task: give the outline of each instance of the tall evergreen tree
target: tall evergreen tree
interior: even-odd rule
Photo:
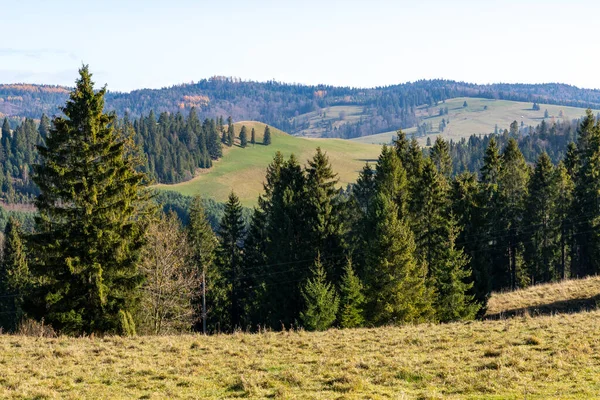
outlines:
[[[32,240],[36,257],[31,266],[33,275],[42,279],[40,293],[30,311],[36,317],[43,318],[55,328],[65,333],[77,334],[94,332],[128,334],[135,332],[131,314],[136,305],[137,291],[142,279],[137,267],[144,240],[148,196],[144,188],[146,177],[135,170],[138,165],[132,140],[114,129],[115,116],[103,113],[105,88],[95,92],[87,65],[79,70],[80,76],[63,110],[64,117],[56,117],[44,146],[38,146],[42,162],[34,167],[34,179],[42,192],[35,201],[39,214],[36,218],[37,231]]]
[[[255,129],[256,128],[252,127],[251,132],[251,139],[250,141],[252,145],[255,145],[256,141],[256,136]]]
[[[479,313],[485,313],[487,302],[491,289],[490,265],[486,239],[488,233],[487,226],[488,222],[484,220],[485,214],[485,208],[480,205],[480,190],[475,173],[462,173],[453,180],[451,190],[452,211],[455,216],[459,230],[456,242],[456,248],[464,252],[469,263],[467,269],[471,269],[472,273],[473,285],[471,291],[474,296],[474,301],[480,306]]]
[[[247,137],[247,130],[246,126],[242,126],[240,132],[239,137],[240,143],[240,147],[244,148],[247,147],[248,138]]]
[[[234,127],[231,116],[229,116],[227,122],[228,122],[228,126],[225,144],[230,147],[233,146],[235,137]]]
[[[580,277],[600,272],[600,210],[597,206],[600,202],[600,161],[600,126],[592,112],[588,109],[586,118],[582,121],[578,133],[578,149],[579,161],[575,179],[575,187],[571,219],[574,229],[575,244],[573,248],[574,267],[572,273],[576,276]]]
[[[555,223],[554,213],[556,209],[557,194],[555,184],[554,168],[549,157],[546,153],[542,153],[537,162],[529,184],[528,194],[525,203],[524,225],[527,232],[527,240],[525,246],[524,257],[532,283],[549,282],[555,278],[554,268],[558,262],[560,255],[559,228]]]
[[[244,235],[244,224],[242,216],[242,207],[238,198],[232,191],[225,206],[224,214],[220,222],[219,235],[220,240],[218,249],[220,273],[227,288],[227,303],[229,306],[229,316],[228,320],[223,319],[221,329],[232,330],[240,327],[243,308],[241,298],[241,281],[243,280],[242,259],[242,250]]]
[[[374,181],[377,193],[383,193],[395,202],[399,213],[399,217],[403,217],[406,213],[408,206],[408,184],[406,171],[403,167],[401,162],[394,150],[384,145],[377,163]]]
[[[191,257],[199,276],[205,278],[201,285],[205,285],[204,289],[208,298],[207,307],[212,309],[214,304],[222,303],[222,289],[216,286],[220,279],[214,262],[216,249],[218,241],[211,227],[206,214],[201,197],[198,195],[193,198],[190,208],[189,217],[189,223],[187,227],[187,234],[188,240],[191,250]],[[197,288],[197,294],[194,299],[196,311],[196,322],[195,329],[200,331],[202,318],[208,315],[202,315],[202,309],[201,298],[202,288]]]
[[[273,186],[266,186],[267,193],[265,205],[266,215],[266,233],[267,241],[266,252],[269,266],[265,274],[265,283],[269,300],[269,310],[264,312],[268,315],[267,322],[272,327],[278,329],[283,326],[291,326],[297,319],[304,306],[298,283],[307,280],[309,269],[314,252],[307,246],[309,236],[308,227],[305,223],[306,217],[306,176],[294,155],[282,164],[279,169],[274,164],[271,179]]]
[[[574,185],[570,174],[564,164],[560,163],[555,169],[554,180],[554,184],[556,196],[556,206],[553,213],[553,217],[559,230],[560,240],[560,260],[557,275],[559,279],[566,279],[571,270],[570,266],[572,261],[570,248],[574,247],[573,240],[573,224],[570,218],[572,208]]]
[[[529,169],[519,148],[515,139],[511,138],[502,154],[502,166],[498,179],[499,219],[498,227],[502,229],[502,237],[499,244],[507,250],[508,264],[504,266],[503,270],[498,271],[500,277],[504,277],[507,287],[514,289],[525,284],[526,276],[520,257],[522,253],[520,246],[523,221],[525,200],[527,193],[527,187],[529,176]]]
[[[263,145],[270,145],[272,140],[271,135],[270,127],[267,125],[265,128],[263,136]]]
[[[48,117],[44,114],[42,114],[38,130],[40,136],[42,140],[46,139],[50,132],[50,121]]]
[[[450,155],[450,151],[448,143],[440,136],[438,136],[435,141],[434,145],[430,148],[430,157],[434,164],[438,172],[442,174],[446,179],[450,179],[452,172],[452,160]]]
[[[445,239],[448,235],[447,217],[449,213],[449,187],[446,180],[437,170],[431,159],[427,157],[425,161],[422,174],[416,185],[411,201],[410,210],[412,229],[415,234],[415,241],[417,248],[417,260],[430,268],[429,274],[434,273],[434,269],[439,260],[440,254],[446,245]]]
[[[341,208],[344,204],[340,201],[339,190],[335,188],[338,181],[337,176],[333,171],[327,155],[318,147],[314,156],[308,163],[306,170],[306,191],[305,196],[306,216],[304,222],[308,229],[307,236],[307,245],[312,251],[323,256],[325,267],[335,285],[338,283],[343,273],[345,244],[344,239],[346,227],[341,219],[342,215]]]
[[[370,217],[372,230],[368,233],[365,245],[366,259],[363,269],[362,279],[366,286],[366,296],[367,300],[365,306],[366,317],[368,322],[375,325],[383,325],[393,323],[417,322],[427,320],[433,317],[432,299],[430,290],[426,286],[426,272],[414,259],[415,247],[412,233],[405,220],[399,218],[396,204],[384,193],[380,192],[375,198]]]
[[[11,217],[8,221],[5,228],[4,246],[0,266],[0,328],[4,332],[10,332],[15,330],[24,315],[23,305],[31,285],[31,280],[26,257],[26,253],[19,222]]]
[[[446,237],[446,245],[441,251],[441,253],[436,263],[433,275],[433,282],[435,290],[435,305],[437,319],[442,322],[447,322],[459,320],[472,319],[476,316],[480,306],[475,300],[475,295],[469,293],[473,285],[468,259],[461,249],[457,249],[455,245],[458,229],[452,214],[448,219],[448,234]]]

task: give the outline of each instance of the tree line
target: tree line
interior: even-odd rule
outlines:
[[[113,115],[103,113],[104,91],[94,92],[89,72],[85,66],[65,108],[65,117],[54,118],[45,143],[39,146],[41,161],[34,166],[33,181],[40,187],[34,233],[23,235],[14,219],[7,224],[0,274],[0,315],[3,329],[15,329],[24,317],[44,321],[63,333],[158,333],[201,330],[203,318],[209,332],[230,332],[236,329],[278,329],[301,326],[311,330],[424,322],[447,322],[473,318],[483,313],[491,291],[512,290],[534,284],[594,274],[599,272],[598,209],[600,161],[600,124],[590,110],[576,129],[576,142],[569,145],[563,160],[554,165],[548,155],[542,152],[533,167],[527,163],[514,137],[500,148],[495,136],[489,139],[480,171],[454,174],[450,144],[439,137],[427,153],[400,131],[392,147],[384,146],[375,166],[365,165],[356,183],[342,190],[326,154],[319,149],[304,167],[294,155],[286,159],[278,152],[267,169],[263,191],[247,225],[238,197],[231,192],[216,230],[212,229],[200,197],[190,203],[188,224],[184,227],[174,214],[163,214],[150,200],[146,175],[137,168],[141,161],[132,136],[114,128]],[[206,292],[206,309],[202,305],[202,292]]]
[[[212,167],[213,162],[222,156],[222,146],[232,146],[237,143],[243,148],[247,147],[248,143],[268,145],[272,142],[270,127],[266,126],[259,142],[254,127],[250,133],[244,125],[238,137],[235,137],[233,122],[230,116],[225,124],[222,118],[201,120],[193,107],[186,117],[180,111],[175,114],[164,112],[157,117],[152,110],[148,115],[132,121],[127,114],[122,119],[113,119],[114,129],[125,132],[131,132],[142,159],[138,168],[147,174],[150,180],[156,183],[172,184],[191,179],[199,168],[204,169]],[[8,119],[3,119],[0,143],[0,198],[7,203],[30,203],[39,193],[38,186],[32,181],[32,167],[41,160],[36,146],[43,144],[50,130],[50,119],[43,114],[38,124],[34,119],[27,118],[12,129]]]
[[[164,112],[175,114],[180,111],[188,112],[195,107],[201,120],[219,115],[231,115],[234,120],[259,120],[292,134],[300,134],[309,126],[295,118],[301,114],[321,111],[333,106],[357,106],[364,109],[363,118],[352,123],[327,127],[325,136],[348,138],[389,131],[402,127],[417,126],[419,121],[416,115],[416,108],[423,105],[436,107],[445,100],[458,97],[473,97],[581,107],[600,108],[600,91],[559,84],[503,84],[479,85],[447,80],[425,80],[374,88],[355,88],[326,85],[310,85],[288,84],[273,81],[265,82],[243,81],[239,79],[220,77],[215,77],[194,83],[153,90],[147,89],[135,90],[129,93],[109,92],[106,96],[107,109],[115,112],[122,118],[127,112],[134,120],[146,115],[153,109],[158,116]],[[8,116],[38,118],[41,114],[54,115],[68,97],[69,88],[42,85],[0,85],[0,113]]]

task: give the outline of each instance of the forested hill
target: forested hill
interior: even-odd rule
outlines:
[[[314,86],[273,82],[261,82],[243,81],[233,78],[214,77],[194,83],[178,85],[167,88],[135,90],[129,93],[109,92],[106,97],[106,109],[116,111],[120,116],[129,113],[133,118],[148,114],[151,109],[158,113],[164,112],[187,111],[193,107],[197,109],[199,117],[232,116],[233,120],[259,120],[292,134],[350,138],[413,126],[418,122],[414,107],[426,104],[435,106],[447,99],[461,96],[512,100],[581,107],[600,108],[600,90],[583,89],[563,84],[503,84],[481,85],[445,80],[423,80],[415,82],[367,89],[321,85]],[[38,118],[43,113],[50,115],[59,113],[59,106],[65,103],[69,88],[47,85],[9,84],[0,86],[0,116]],[[325,117],[329,107],[339,106],[334,123]],[[311,130],[315,124],[319,124],[319,130]]]

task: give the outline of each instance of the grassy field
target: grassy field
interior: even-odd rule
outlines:
[[[58,338],[53,339],[0,335],[0,397],[4,399],[60,399],[135,398],[143,399],[208,398],[362,399],[446,399],[542,399],[597,398],[600,392],[600,311],[585,313],[477,322],[349,330],[331,330],[323,333],[293,332],[225,335],[205,337],[197,335],[156,337]]]
[[[214,164],[213,169],[201,171],[193,180],[173,185],[157,185],[158,188],[173,190],[186,195],[193,195],[199,193],[208,198],[212,198],[218,201],[224,201],[233,189],[244,205],[250,206],[256,203],[257,197],[262,190],[267,165],[271,162],[276,151],[281,151],[287,159],[293,152],[302,164],[314,155],[315,149],[319,146],[327,153],[335,171],[339,176],[340,184],[345,185],[355,180],[366,161],[371,160],[376,160],[380,152],[380,146],[371,144],[363,144],[337,139],[312,139],[295,137],[271,127],[272,137],[272,143],[269,147],[261,144],[250,145],[246,148],[242,148],[238,145],[225,149],[223,158]],[[234,124],[237,138],[242,125],[248,127],[248,135],[253,126],[257,134],[257,142],[261,143],[265,125],[259,122],[245,121]]]
[[[52,338],[0,335],[0,399],[60,399],[133,398],[145,399],[246,398],[318,399],[538,399],[600,399],[600,311],[585,312],[532,317],[528,315],[507,319],[466,322],[439,325],[427,324],[411,326],[329,331],[321,333],[296,331],[207,336],[195,335],[154,337]],[[502,313],[517,308],[535,307],[599,295],[600,277],[534,287],[512,293],[494,294],[490,301],[490,311]]]
[[[525,126],[537,126],[544,118],[545,110],[548,110],[549,117],[545,121],[549,123],[564,119],[568,120],[575,119],[585,114],[585,109],[563,106],[540,104],[540,110],[536,111],[532,110],[532,103],[474,98],[453,98],[435,107],[428,108],[424,106],[417,108],[417,116],[421,117],[423,122],[432,123],[433,131],[426,136],[418,139],[421,144],[426,143],[426,137],[429,136],[433,139],[440,134],[447,139],[459,140],[474,134],[486,134],[494,132],[496,124],[500,130],[508,129],[510,124],[514,121],[523,122]],[[352,140],[359,143],[389,143],[395,135],[395,131],[357,138]],[[450,121],[443,133],[438,132],[439,124],[443,118]],[[439,107],[448,107],[448,115],[438,116]],[[416,131],[416,127],[403,130],[409,135]],[[467,101],[467,107],[463,107],[463,101]],[[562,110],[563,118],[559,117]]]

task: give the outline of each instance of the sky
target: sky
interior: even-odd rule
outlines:
[[[600,88],[600,54],[597,48],[599,31],[600,0],[545,1],[529,0],[442,0],[296,1],[174,0],[66,1],[0,0],[0,83],[40,83],[72,86],[81,64],[88,64],[97,84],[107,84],[110,91],[129,91],[142,88],[158,88],[196,81],[216,75],[236,77],[247,80],[363,87],[382,86],[424,79],[442,78],[483,84],[496,82],[519,83],[561,82],[587,88]]]

